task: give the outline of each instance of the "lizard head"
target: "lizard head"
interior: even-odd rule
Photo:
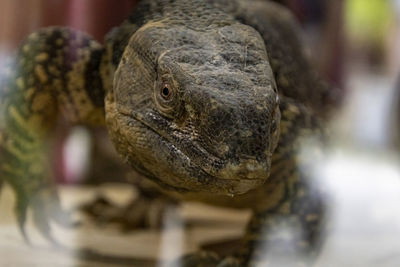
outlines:
[[[278,141],[280,116],[278,95],[263,40],[254,29],[236,22],[212,25],[201,29],[180,24],[167,26],[162,22],[151,22],[141,27],[130,39],[115,74],[113,90],[106,102],[108,128],[117,149],[129,164],[160,184],[178,191],[199,192],[203,191],[220,194],[240,194],[263,184],[269,175],[272,155]]]

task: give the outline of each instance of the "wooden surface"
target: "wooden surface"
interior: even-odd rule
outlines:
[[[0,199],[0,266],[164,266],[162,263],[176,258],[184,253],[197,250],[201,244],[216,243],[240,237],[250,213],[211,207],[194,203],[185,204],[178,211],[169,213],[165,216],[164,231],[147,230],[125,233],[120,231],[114,226],[100,227],[80,216],[81,225],[73,229],[66,229],[53,225],[55,238],[61,243],[63,248],[54,248],[38,234],[29,221],[27,230],[35,246],[27,247],[18,231],[12,213],[13,196],[7,186]],[[334,148],[324,162],[319,162],[314,174],[331,194],[329,225],[330,229],[316,266],[326,267],[347,266],[377,266],[400,266],[400,190],[400,169],[396,164],[399,158],[394,155],[382,154],[367,154],[339,148]],[[89,201],[99,192],[120,205],[129,201],[134,195],[130,187],[110,184],[100,188],[78,187],[59,187],[64,208],[71,209]],[[191,222],[189,227],[182,227],[184,223]]]
[[[169,261],[175,259],[183,253],[197,250],[199,245],[208,242],[238,238],[244,230],[246,222],[249,217],[249,212],[245,211],[240,212],[215,208],[193,203],[185,205],[176,212],[166,214],[164,225],[165,231],[149,230],[136,231],[126,233],[121,231],[115,226],[100,227],[74,212],[81,225],[73,229],[66,229],[53,224],[54,236],[61,244],[63,248],[56,248],[43,239],[33,226],[32,222],[28,221],[27,230],[34,246],[30,247],[25,244],[18,230],[12,213],[13,195],[7,186],[0,198],[0,266],[31,266],[32,262],[36,266],[62,266],[155,266],[158,258]],[[97,192],[105,195],[114,202],[121,204],[128,202],[134,195],[131,189],[125,185],[106,185],[100,188],[80,187],[60,187],[61,198],[64,207],[71,210],[83,203],[86,203],[95,197]],[[183,223],[189,221],[191,226],[183,228]]]

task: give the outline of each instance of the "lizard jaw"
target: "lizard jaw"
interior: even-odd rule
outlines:
[[[210,154],[203,150],[202,154],[198,155],[197,159],[207,159],[208,162],[203,161],[204,164],[187,154],[200,153],[196,146],[186,147],[175,140],[170,136],[163,134],[156,130],[143,120],[133,115],[124,113],[118,112],[119,116],[118,120],[122,123],[127,132],[141,132],[143,136],[147,139],[150,146],[138,154],[147,154],[149,158],[145,159],[135,156],[134,154],[127,156],[128,163],[135,169],[143,173],[151,179],[165,187],[184,192],[208,192],[230,196],[238,194],[242,194],[263,184],[269,175],[269,162],[266,162],[264,166],[260,166],[255,160],[247,159],[237,164],[233,164],[218,158]],[[136,138],[126,138],[128,145],[134,149],[127,149],[133,151],[138,151],[137,147]],[[210,171],[212,165],[221,167],[218,172]],[[150,151],[155,149],[160,150],[156,158]],[[135,128],[128,131],[127,127]],[[119,152],[123,155],[127,152]]]

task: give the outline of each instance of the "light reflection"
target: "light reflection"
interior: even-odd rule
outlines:
[[[332,264],[338,266],[397,266],[400,259],[400,209],[398,205],[400,201],[400,170],[398,164],[399,160],[397,156],[390,157],[386,154],[374,153],[369,154],[351,151],[336,149],[316,171],[318,178],[322,180],[332,194],[330,230],[325,247],[319,260],[320,266],[327,266],[324,264]]]
[[[81,182],[85,176],[87,174],[90,160],[90,155],[91,139],[87,129],[79,126],[72,129],[70,134],[65,142],[63,152],[63,158],[65,161],[65,179],[67,184]]]
[[[160,250],[159,255],[159,259],[157,267],[169,267],[171,262],[175,262],[176,267],[180,267],[180,263],[176,260],[184,253],[184,224],[182,218],[175,208],[170,208],[166,210],[164,218],[164,222],[161,235]]]

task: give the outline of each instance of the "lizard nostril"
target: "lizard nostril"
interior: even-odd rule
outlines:
[[[261,163],[255,159],[248,159],[250,158],[242,160],[238,165],[237,165],[232,168],[232,171],[237,175],[244,178],[249,179],[262,179],[268,177],[268,170],[269,172],[267,165]]]
[[[245,162],[244,163],[245,168],[249,171],[255,171],[260,169],[259,167],[261,166],[256,162],[253,160],[247,160],[249,161]]]

